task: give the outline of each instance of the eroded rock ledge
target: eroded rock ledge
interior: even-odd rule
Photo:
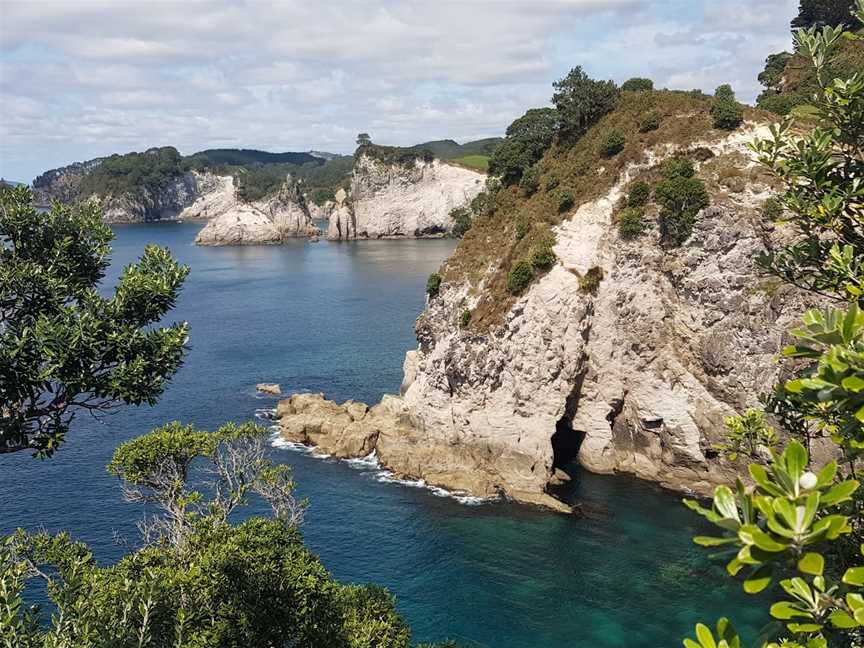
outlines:
[[[350,401],[340,404],[325,399],[324,394],[294,394],[278,404],[277,411],[281,436],[286,440],[316,447],[337,458],[363,458],[374,451],[383,466],[401,478],[422,479],[430,485],[460,491],[483,497],[499,496],[503,493],[520,502],[547,507],[561,512],[570,513],[571,507],[543,492],[521,491],[501,482],[499,475],[486,469],[491,463],[500,466],[511,460],[514,468],[524,461],[524,457],[507,457],[510,452],[506,447],[487,443],[454,445],[428,436],[418,429],[400,397],[386,394],[380,403],[372,407],[360,402]]]

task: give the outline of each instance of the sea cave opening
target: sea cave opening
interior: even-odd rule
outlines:
[[[551,439],[553,454],[553,468],[562,470],[569,473],[573,469],[578,457],[579,450],[584,436],[582,432],[573,429],[570,419],[565,416],[557,421],[555,431]]]
[[[551,438],[553,454],[553,471],[546,488],[547,492],[558,499],[573,505],[577,500],[580,468],[578,461],[579,450],[584,436],[582,432],[573,429],[571,420],[567,415],[557,421],[554,433]]]

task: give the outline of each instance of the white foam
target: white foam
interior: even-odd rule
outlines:
[[[276,416],[276,408],[257,408],[254,413],[255,417],[261,420],[275,420]]]
[[[433,496],[450,498],[464,505],[476,506],[496,500],[496,497],[483,497],[473,496],[463,491],[452,491],[436,486],[429,485],[422,479],[415,480],[398,478],[391,471],[382,469],[375,450],[363,458],[344,459],[343,462],[355,469],[370,471],[371,476],[377,481],[383,483],[390,483],[412,488],[422,488],[428,490]],[[271,440],[271,445],[276,448],[297,452],[318,459],[327,459],[332,456],[322,452],[317,448],[299,443],[289,441],[281,437],[278,426],[271,426],[274,434]]]
[[[344,462],[352,468],[361,469],[376,469],[380,468],[380,463],[377,457],[377,453],[374,449],[370,454],[362,458],[355,458],[345,459]]]

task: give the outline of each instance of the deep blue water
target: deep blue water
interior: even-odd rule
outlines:
[[[570,518],[505,503],[466,506],[421,489],[376,481],[374,472],[275,448],[273,456],[293,466],[299,494],[312,502],[303,529],[308,544],[340,581],[383,583],[393,591],[419,642],[454,638],[470,645],[494,647],[661,648],[677,647],[696,621],[728,615],[741,627],[754,631],[765,619],[762,606],[754,605],[689,539],[701,528],[675,495],[630,478],[581,474],[573,488],[590,513],[586,519]],[[151,242],[166,245],[192,269],[174,315],[191,323],[192,352],[157,407],[126,408],[101,423],[81,417],[56,457],[43,462],[21,453],[0,458],[0,534],[18,527],[64,529],[92,545],[99,560],[114,561],[124,550],[111,539],[115,531],[134,541],[140,508],[122,502],[118,483],[103,470],[117,444],[174,418],[209,430],[226,421],[253,419],[256,409],[274,406],[275,400],[255,395],[256,382],[280,382],[284,391],[324,391],[331,399],[377,401],[383,393],[398,391],[404,351],[414,346],[413,322],[423,305],[425,280],[453,248],[451,241],[389,241],[334,244],[297,241],[281,247],[237,248],[199,248],[192,245],[197,223],[118,227],[110,281]]]

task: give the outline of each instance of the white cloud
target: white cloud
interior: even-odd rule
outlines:
[[[635,75],[654,77],[659,85],[706,88],[731,80],[742,98],[752,100],[758,90],[755,78],[766,55],[788,45],[788,22],[795,10],[796,0],[728,0],[722,4],[709,0],[444,0],[381,0],[374,2],[302,0],[184,0],[4,0],[0,22],[0,175],[26,180],[45,168],[108,153],[173,143],[185,153],[213,146],[243,146],[279,150],[327,149],[350,152],[356,131],[368,130],[378,142],[405,144],[444,137],[460,139],[501,134],[511,120],[530,107],[547,103],[554,80],[579,63],[593,76],[622,79]]]

